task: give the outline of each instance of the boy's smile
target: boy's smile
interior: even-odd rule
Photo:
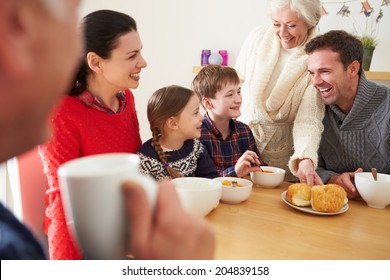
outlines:
[[[231,119],[239,117],[241,114],[240,108],[242,102],[241,89],[239,84],[227,83],[222,89],[218,91],[213,99],[209,98],[209,105],[207,109],[209,114],[212,119],[216,118],[225,119]]]

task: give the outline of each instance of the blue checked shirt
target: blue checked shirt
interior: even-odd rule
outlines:
[[[243,153],[248,150],[254,151],[259,157],[260,165],[265,165],[261,158],[258,150],[251,130],[247,125],[234,119],[230,120],[230,126],[231,134],[225,141],[223,138],[221,133],[214,125],[208,114],[205,114],[201,128],[201,135],[200,139],[203,145],[205,146],[217,169],[218,175],[222,177],[237,176],[234,169],[236,163]]]

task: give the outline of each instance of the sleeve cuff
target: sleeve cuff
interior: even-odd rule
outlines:
[[[288,164],[289,166],[289,168],[292,174],[297,177],[297,173],[299,168],[298,166],[299,164],[299,160],[305,159],[309,159],[313,162],[314,168],[314,170],[316,170],[318,165],[318,156],[316,153],[315,156],[307,156],[303,155],[299,156],[295,154],[291,156],[291,157]]]

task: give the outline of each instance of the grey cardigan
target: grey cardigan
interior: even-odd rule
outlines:
[[[378,172],[390,174],[390,88],[375,83],[366,79],[363,72],[360,78],[357,94],[352,109],[348,114],[344,114],[336,105],[332,105],[326,106],[325,116],[323,120],[324,130],[321,140],[319,150],[319,161],[317,171],[324,183],[328,181],[331,177],[346,172],[351,172],[360,167],[365,171],[370,171],[372,167],[376,167]]]

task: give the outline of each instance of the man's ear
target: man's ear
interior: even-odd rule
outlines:
[[[351,75],[353,77],[358,75],[360,67],[362,67],[360,63],[356,60],[355,60],[348,66],[349,72]]]
[[[32,29],[28,27],[28,23],[32,21],[31,18],[34,13],[28,11],[24,5],[18,5],[18,1],[3,0],[0,4],[0,70],[2,74],[7,74],[11,77],[18,78],[22,78],[33,70],[33,59],[31,50],[30,50],[35,34],[30,34]]]
[[[171,117],[166,120],[166,125],[169,129],[176,130],[178,129],[178,125],[177,118],[174,116]]]
[[[87,55],[87,61],[90,69],[95,72],[98,73],[99,73],[102,71],[101,64],[102,60],[101,57],[94,52],[88,52]]]
[[[209,98],[205,97],[204,98],[203,96],[201,101],[204,108],[208,109],[212,109],[213,107],[211,102]]]

